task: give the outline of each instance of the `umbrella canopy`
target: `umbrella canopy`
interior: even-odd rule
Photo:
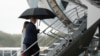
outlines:
[[[55,14],[49,10],[44,8],[30,8],[26,10],[25,10],[19,18],[30,19],[32,17],[34,17],[40,19],[40,20],[45,19],[54,18],[55,16]]]

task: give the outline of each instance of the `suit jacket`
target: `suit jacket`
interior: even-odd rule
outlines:
[[[37,30],[35,25],[31,22],[26,26],[26,30],[25,37],[23,43],[26,44],[33,44],[36,40],[37,42]]]

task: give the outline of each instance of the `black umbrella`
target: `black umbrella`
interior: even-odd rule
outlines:
[[[49,10],[44,8],[30,8],[26,10],[25,10],[19,18],[30,19],[32,17],[34,17],[42,20],[43,19],[54,18],[55,16],[56,15]]]

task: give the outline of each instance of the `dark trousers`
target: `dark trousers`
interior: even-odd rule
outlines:
[[[38,44],[35,44],[35,45],[30,48],[30,49],[25,52],[25,54],[26,56],[30,56],[34,54],[36,55],[33,56],[39,56],[39,52],[36,54],[35,53],[40,50]],[[32,45],[30,44],[24,44],[26,45],[26,49]]]

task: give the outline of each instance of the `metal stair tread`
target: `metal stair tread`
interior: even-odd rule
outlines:
[[[60,45],[60,43],[53,43],[53,45]]]
[[[46,56],[48,54],[40,54],[40,56]]]

